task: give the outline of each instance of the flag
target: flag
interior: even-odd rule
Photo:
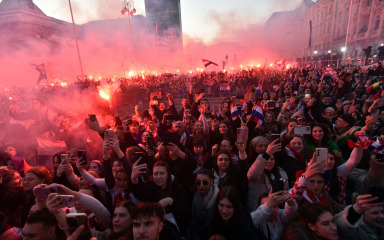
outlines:
[[[240,118],[240,114],[238,110],[238,109],[234,103],[232,103],[231,112],[231,117],[234,122],[235,120]]]
[[[328,65],[325,69],[324,74],[330,76],[334,77],[333,78],[337,80],[339,79],[338,76],[337,72],[329,66]]]
[[[212,64],[216,66],[217,66],[219,65],[211,61],[206,59],[202,59],[202,61],[205,67],[207,67]]]
[[[264,124],[264,120],[263,111],[261,107],[261,103],[259,102],[253,107],[252,114],[254,117],[254,121],[255,123],[263,125]]]
[[[230,92],[230,87],[229,83],[221,83],[220,86],[220,92],[222,93],[226,93]]]
[[[376,154],[384,154],[384,144],[383,139],[382,139],[378,137],[376,141],[372,143],[371,144],[372,148],[373,146],[373,152]]]
[[[36,67],[34,68],[40,73],[39,76],[38,80],[36,84],[37,86],[40,82],[40,81],[44,79],[48,81],[47,78],[46,71],[44,65],[44,63],[43,63],[39,65],[35,64],[31,64]]]
[[[255,88],[255,92],[257,96],[261,96],[262,94],[263,89],[262,91],[262,85],[259,85],[259,86]]]
[[[282,58],[279,59],[275,61],[275,65],[280,66],[284,66],[286,61],[286,59]]]

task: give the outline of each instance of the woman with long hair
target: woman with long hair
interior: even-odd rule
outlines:
[[[320,205],[327,208],[333,214],[340,212],[343,208],[343,206],[334,201],[327,191],[326,187],[331,177],[331,173],[326,171],[327,167],[327,162],[316,162],[315,158],[316,158],[315,154],[314,154],[305,172],[300,175],[301,172],[298,172],[298,178],[294,187],[290,191],[298,204],[301,205],[308,203],[312,203]]]
[[[267,144],[268,144],[265,151],[265,146],[261,147],[256,145],[255,152],[259,153],[256,158],[256,159],[250,167],[247,174],[248,182],[248,188],[247,209],[250,211],[255,211],[260,204],[258,199],[261,193],[269,192],[272,186],[273,181],[282,179],[285,183],[285,189],[288,190],[288,177],[284,170],[281,169],[276,163],[274,154],[281,151],[281,144],[277,143],[278,139],[274,140],[269,145],[269,141],[265,138],[262,140]],[[254,145],[252,143],[255,140],[252,140],[250,145]]]
[[[343,162],[344,160],[342,157],[341,151],[337,144],[333,142],[331,136],[331,132],[327,126],[323,124],[316,124],[314,123],[310,125],[311,127],[311,134],[305,135],[305,145],[314,152],[316,148],[327,148],[331,151],[335,152],[335,153],[337,157],[341,157],[341,161]]]
[[[147,164],[140,164],[140,159],[133,165],[131,177],[132,187],[132,192],[135,197],[136,198],[141,201],[146,201],[159,202],[165,209],[166,213],[165,218],[177,226],[182,235],[186,234],[186,229],[188,222],[189,211],[188,204],[187,194],[183,187],[170,173],[169,165],[163,161],[159,161],[154,164],[152,172],[152,178],[148,181],[143,181],[141,174],[145,174],[147,171]]]
[[[264,239],[263,234],[258,231],[254,226],[250,217],[249,213],[244,210],[242,206],[240,196],[237,191],[235,187],[231,186],[226,186],[221,189],[217,196],[213,214],[212,218],[210,222],[208,232],[210,236],[218,234],[223,236],[227,239],[233,239],[231,240],[242,239]]]
[[[334,240],[338,239],[337,227],[334,221],[334,217],[332,213],[327,209],[322,206],[315,204],[306,204],[301,210],[299,216],[299,222],[308,229],[310,230],[315,239]]]

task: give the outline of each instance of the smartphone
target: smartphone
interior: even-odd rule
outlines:
[[[114,131],[110,129],[109,129],[105,131],[105,135],[106,139],[114,139]]]
[[[69,164],[69,155],[67,154],[61,154],[61,164]]]
[[[315,153],[316,151],[316,162],[323,162],[324,167],[324,171],[323,171],[324,173],[327,169],[328,150],[327,148],[316,148]]]
[[[85,228],[77,239],[80,240],[88,240],[92,238],[92,235],[90,229],[88,225],[88,218],[86,214],[84,213],[70,213],[66,215],[67,222],[69,229],[70,234],[72,234],[79,226],[83,225],[86,227]]]
[[[152,100],[150,105],[158,105],[158,100]]]
[[[164,142],[164,146],[166,146],[170,144],[168,143],[174,143],[172,144],[178,145],[180,140],[180,137],[177,132],[176,134],[175,132],[173,133],[171,133],[166,136]]]
[[[77,154],[77,149],[75,148],[70,148],[69,153],[69,160],[71,163],[75,163],[76,162]]]
[[[280,179],[276,179],[271,182],[272,190],[273,193],[281,191],[283,191],[285,186],[285,179],[281,178]]]
[[[81,161],[85,163],[83,164],[86,164],[86,150],[79,150],[77,153],[78,158],[83,160]]]
[[[294,129],[294,134],[301,135],[306,135],[311,134],[311,126],[295,126]]]
[[[52,193],[58,193],[58,188],[56,187],[52,188],[48,188],[44,186],[43,187],[37,188],[36,187],[35,192],[38,198],[41,199],[47,199],[49,194]]]
[[[384,187],[382,186],[376,185],[372,185],[370,188],[368,193],[372,195],[374,197],[378,197],[378,200],[373,201],[373,203],[377,203],[384,202]]]
[[[96,114],[89,114],[90,123],[91,122],[96,122],[97,121]]]
[[[59,205],[64,206],[70,208],[75,207],[75,203],[74,196],[72,195],[60,195],[60,197],[62,200],[61,204]]]
[[[271,141],[273,141],[277,139],[281,140],[280,139],[280,134],[271,134],[270,139],[271,137]]]
[[[237,128],[237,140],[235,140],[239,143],[240,142],[245,142],[246,138],[246,128]]]
[[[153,136],[148,136],[147,138],[146,147],[150,149],[150,150],[154,150],[156,148],[156,144]]]

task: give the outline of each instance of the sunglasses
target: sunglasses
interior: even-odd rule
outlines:
[[[202,181],[196,181],[196,185],[199,186],[203,185],[206,186],[209,184],[208,181],[204,180]]]

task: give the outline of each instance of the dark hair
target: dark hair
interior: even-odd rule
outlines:
[[[138,204],[137,204],[135,209],[134,210],[132,215],[132,219],[137,220],[141,217],[147,217],[154,216],[159,217],[161,221],[163,221],[165,213],[164,209],[161,204],[160,204],[156,202],[142,202]]]
[[[197,173],[196,175],[203,175],[207,176],[211,179],[214,179],[214,175],[212,171],[205,168],[201,168]]]
[[[194,147],[199,146],[203,146],[204,148],[204,142],[201,138],[197,138],[196,140],[195,138],[192,144]]]
[[[36,212],[31,212],[26,221],[27,224],[43,223],[44,227],[47,228],[56,228],[58,227],[58,223],[55,216],[51,213],[50,212],[47,208],[43,208],[42,210],[34,211]]]
[[[283,229],[283,231],[280,240],[298,240],[296,239],[305,240],[315,240],[315,238],[309,228],[304,226],[298,222],[293,222],[289,224]]]
[[[311,203],[307,203],[302,205],[299,211],[299,222],[304,226],[308,228],[308,225],[309,223],[314,224],[318,221],[319,216],[323,214],[323,213],[330,212],[329,210],[318,204]]]
[[[26,174],[29,173],[33,174],[40,179],[44,179],[44,183],[47,184],[47,185],[52,183],[53,182],[51,173],[50,172],[46,167],[42,166],[37,166],[29,169],[26,173]]]
[[[215,229],[222,229],[224,225],[224,221],[222,218],[218,209],[218,205],[221,200],[225,198],[232,204],[234,210],[234,214],[230,220],[229,219],[230,223],[225,225],[226,226],[232,228],[230,229],[229,229],[233,238],[229,238],[234,240],[236,233],[237,235],[241,227],[240,225],[240,221],[243,209],[242,208],[240,195],[234,186],[226,186],[221,189],[217,195],[216,201],[215,204],[211,221],[214,230]]]
[[[311,134],[305,135],[305,138],[308,143],[313,145],[318,146],[317,142],[314,139],[312,134],[314,127],[318,127],[322,128],[322,129],[324,133],[322,141],[321,145],[322,144],[323,146],[327,146],[330,139],[331,133],[327,125],[323,124],[316,123],[312,123],[311,125],[310,123],[311,129]]]
[[[339,199],[337,197],[341,191],[339,181],[338,179],[337,168],[341,163],[340,158],[337,158],[334,152],[329,149],[328,148],[328,153],[333,155],[335,160],[335,162],[334,166],[331,170],[332,174],[330,181],[330,184],[329,193],[334,200],[338,202],[339,202]]]
[[[63,150],[65,151],[60,151],[54,154],[52,158],[52,160],[53,162],[55,158],[57,158],[60,164],[61,162],[61,154],[69,154],[69,151],[67,150]]]
[[[169,166],[167,162],[163,161],[159,160],[161,161],[158,161],[154,164],[152,169],[152,173],[154,172],[154,168],[159,166],[164,167],[166,168],[167,174],[168,175],[167,180],[167,187],[166,187],[169,191],[171,186],[172,180],[170,167]],[[153,177],[152,175],[152,179],[153,181]]]
[[[132,218],[132,214],[133,215],[136,208],[136,206],[132,201],[128,200],[124,200],[119,202],[118,202],[115,207],[115,208],[119,207],[123,207],[126,208],[131,216]]]
[[[216,156],[213,162],[213,169],[217,172],[218,172],[218,168],[217,163],[218,157],[222,154],[226,154],[229,158],[230,162],[229,166],[229,170],[231,168],[233,163],[232,160],[231,156],[229,152],[223,150],[219,150],[219,151]]]

